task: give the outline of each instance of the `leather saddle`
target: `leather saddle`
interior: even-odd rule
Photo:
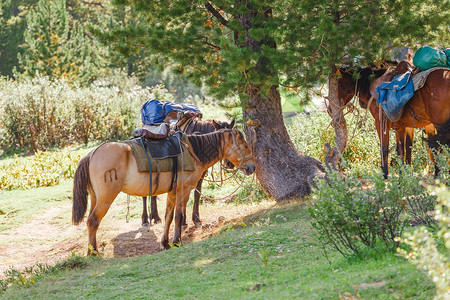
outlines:
[[[165,139],[157,140],[142,139],[146,149],[150,152],[152,158],[156,159],[160,159],[171,158],[179,156],[182,152],[181,141],[183,134],[181,131],[177,131]]]

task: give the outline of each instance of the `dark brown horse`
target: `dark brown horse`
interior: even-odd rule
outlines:
[[[186,121],[180,129],[187,134],[192,134],[197,133],[204,134],[213,132],[222,129],[232,129],[235,123],[235,119],[230,123],[221,121],[211,120],[201,120],[198,116]],[[201,223],[199,213],[199,204],[203,180],[206,174],[206,170],[200,179],[197,184],[196,188],[194,190],[194,203],[193,210],[192,219],[195,224]],[[155,223],[159,223],[161,220],[158,213],[157,204],[157,197],[152,195],[151,200],[151,207],[150,222],[152,219]],[[142,225],[144,226],[148,226],[150,225],[147,207],[147,197],[143,197],[143,202]],[[226,166],[228,168],[233,168],[233,165],[227,161]],[[183,224],[185,227],[186,223],[186,219],[184,219]]]
[[[166,249],[170,248],[168,238],[170,226],[175,214],[175,228],[173,240],[174,245],[181,243],[181,232],[183,216],[190,193],[206,170],[219,161],[226,158],[247,175],[252,174],[255,170],[252,151],[241,132],[236,129],[226,129],[203,135],[194,135],[188,136],[192,152],[196,157],[194,171],[187,171],[179,172],[175,190],[171,189],[172,171],[159,173],[160,183],[156,186],[156,172],[138,172],[137,163],[130,146],[124,143],[118,142],[105,143],[81,159],[74,176],[72,220],[74,224],[79,224],[83,219],[87,209],[87,197],[89,193],[91,199],[90,210],[87,221],[89,241],[88,255],[97,250],[96,234],[100,223],[114,200],[121,191],[130,195],[141,196],[149,195],[149,182],[153,183],[152,191],[153,195],[168,193],[166,204],[164,235],[161,240],[162,246]],[[149,176],[153,176],[151,182]]]
[[[411,151],[413,132],[414,128],[424,128],[429,137],[433,135],[435,128],[439,131],[450,117],[450,72],[447,70],[438,70],[431,73],[428,78],[423,88],[415,92],[413,97],[406,105],[402,117],[396,122],[392,122],[386,117],[384,113],[380,113],[379,107],[370,92],[373,80],[385,75],[386,69],[375,69],[367,67],[355,70],[341,69],[340,71],[342,76],[339,80],[339,98],[344,100],[346,104],[357,94],[361,107],[368,108],[375,121],[375,125],[380,139],[381,147],[382,169],[386,177],[388,173],[389,130],[394,129],[396,134],[397,146],[397,151],[404,161],[411,164]],[[358,72],[359,80],[353,78],[354,71]]]

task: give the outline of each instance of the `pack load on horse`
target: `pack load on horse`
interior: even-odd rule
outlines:
[[[141,119],[143,127],[136,128],[133,132],[133,136],[138,137],[145,137],[151,139],[163,139],[168,137],[170,130],[170,126],[172,125],[174,131],[185,124],[186,121],[194,117],[202,117],[200,109],[196,106],[192,104],[176,103],[168,101],[162,101],[155,99],[145,102],[141,107]]]
[[[433,72],[439,70],[444,70],[450,68],[450,59],[446,53],[450,54],[450,49],[442,51],[428,47],[422,47],[417,50],[413,58],[414,65],[407,61],[402,61],[396,67],[388,69],[380,78],[376,79],[373,85],[375,88],[371,93],[374,98],[381,107],[388,118],[393,122],[397,121],[402,117],[404,105],[413,97],[414,93],[423,87],[429,75]]]
[[[166,139],[170,132],[181,131],[187,134],[201,133],[203,134],[213,132],[220,129],[232,129],[234,126],[234,119],[231,123],[213,120],[202,120],[202,114],[200,109],[193,104],[177,103],[166,101],[154,100],[150,100],[141,105],[141,113],[142,127],[135,129],[133,133],[134,137],[145,137],[149,139]],[[142,222],[143,226],[149,226],[152,220],[156,223],[161,221],[157,208],[157,197],[152,195],[150,205],[150,218],[149,218],[147,206],[147,197],[143,196],[143,205]],[[203,179],[206,174],[206,170],[198,182],[194,192],[194,201],[192,219],[195,224],[200,224],[199,205]],[[234,168],[233,164],[225,160],[225,167],[230,169]],[[183,219],[183,225],[186,226],[186,219]]]
[[[340,76],[338,83],[338,98],[343,100],[344,106],[355,96],[359,97],[359,102],[362,108],[368,109],[375,120],[376,129],[380,140],[381,154],[381,163],[384,175],[388,176],[389,133],[389,129],[394,129],[396,136],[397,152],[406,163],[411,163],[411,149],[413,138],[414,128],[424,128],[427,135],[430,147],[438,141],[442,144],[450,145],[450,69],[441,67],[431,68],[423,72],[414,71],[414,66],[405,60],[387,69],[378,69],[370,67],[352,69],[344,68],[339,69]],[[392,104],[387,105],[384,101],[378,101],[382,104],[380,107],[374,99],[378,100],[377,86],[385,82],[390,82],[395,76],[403,74],[409,71],[413,71],[410,76],[414,89],[412,97],[400,108],[396,107],[397,113],[392,110],[391,117],[395,115],[395,121],[391,121],[383,108],[383,104],[387,107]],[[401,102],[403,95],[394,96],[395,104]],[[359,79],[355,79],[354,73],[358,74]]]

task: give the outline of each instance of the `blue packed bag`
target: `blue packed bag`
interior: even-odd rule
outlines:
[[[425,46],[418,49],[415,53],[413,60],[413,64],[421,70],[426,70],[433,67],[448,67],[450,63],[449,63],[448,59],[449,49],[443,51],[432,48],[428,46]]]
[[[141,110],[141,117],[143,125],[153,125],[162,123],[167,115],[168,114],[173,111],[192,111],[197,113],[201,113],[200,109],[196,106],[192,104],[177,103],[168,101],[162,101],[154,99],[146,102],[142,105]]]

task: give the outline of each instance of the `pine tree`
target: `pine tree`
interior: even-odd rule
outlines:
[[[176,64],[178,72],[182,73],[198,84],[205,83],[216,96],[223,97],[233,93],[239,95],[244,116],[248,121],[246,132],[253,137],[257,177],[267,192],[277,200],[303,196],[310,193],[312,178],[323,175],[323,168],[320,162],[304,155],[295,148],[290,140],[282,118],[280,100],[280,89],[287,88],[306,91],[318,83],[326,82],[335,72],[337,67],[344,61],[365,64],[374,62],[386,55],[388,42],[394,45],[412,45],[438,36],[439,26],[444,26],[449,9],[447,1],[434,1],[430,3],[417,0],[403,0],[399,1],[381,0],[312,1],[298,0],[261,1],[247,0],[188,1],[184,0],[160,1],[115,0],[116,5],[131,7],[134,18],[134,23],[116,27],[111,30],[103,29],[95,31],[105,40],[127,55],[137,48],[146,49]],[[444,34],[448,37],[448,30]]]
[[[13,70],[18,64],[17,54],[21,51],[20,46],[23,42],[23,34],[26,27],[25,16],[29,7],[38,0],[4,0],[0,2],[0,75],[9,76],[13,76]]]
[[[24,46],[23,53],[18,54],[20,66],[16,72],[18,77],[33,77],[38,74],[55,78],[64,78],[71,82],[83,84],[89,83],[105,71],[104,67],[106,63],[107,51],[93,38],[87,34],[84,22],[94,18],[93,14],[87,13],[83,15],[83,19],[74,19],[74,16],[81,15],[81,12],[89,10],[71,5],[72,11],[67,10],[66,0],[40,0],[35,7],[30,10],[26,17],[27,29],[24,33]]]

